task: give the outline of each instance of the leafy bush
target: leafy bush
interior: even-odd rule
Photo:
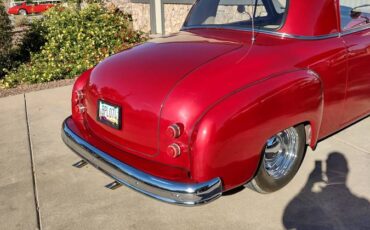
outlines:
[[[38,52],[43,45],[45,44],[45,40],[43,36],[44,31],[44,27],[41,26],[41,24],[36,22],[32,24],[27,28],[25,33],[22,37],[19,43],[14,45],[13,46],[9,45],[10,49],[2,55],[0,55],[0,79],[6,75],[6,73],[16,68],[21,65],[21,64],[30,60],[30,54],[33,52]],[[12,42],[15,43],[15,41]]]
[[[2,81],[2,86],[10,88],[22,83],[37,83],[75,77],[95,65],[103,59],[117,52],[143,40],[142,33],[133,31],[130,26],[129,16],[116,10],[109,10],[98,4],[92,4],[79,11],[74,6],[62,7],[55,7],[49,10],[39,24],[44,32],[42,33],[45,38],[46,42],[39,52],[32,52],[30,62],[20,65],[17,69],[10,72],[7,75]]]
[[[11,46],[12,38],[12,27],[11,22],[9,18],[5,8],[2,0],[0,0],[0,55],[8,51],[9,47]]]
[[[9,65],[9,61],[8,57],[10,50],[12,46],[12,27],[11,22],[6,11],[2,1],[0,0],[0,78],[3,74],[4,76],[3,68],[7,67]]]

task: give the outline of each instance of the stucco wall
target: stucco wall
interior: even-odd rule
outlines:
[[[112,0],[111,2],[116,6],[122,11],[124,12],[132,15],[133,25],[134,30],[138,30],[142,31],[146,33],[150,33],[150,5],[145,3],[132,3],[127,0]]]
[[[168,34],[178,32],[182,26],[190,9],[191,9],[191,5],[183,4],[164,4],[165,33]]]

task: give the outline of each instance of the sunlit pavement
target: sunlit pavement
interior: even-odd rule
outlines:
[[[156,201],[124,187],[112,191],[105,188],[112,180],[90,166],[79,169],[70,166],[79,160],[62,142],[60,136],[61,123],[69,114],[71,86],[4,98],[0,99],[0,229],[118,229],[288,229],[370,229],[370,117],[320,143],[315,151],[309,151],[298,174],[290,184],[279,192],[263,196],[247,189],[227,195],[208,205],[191,208],[170,205]]]

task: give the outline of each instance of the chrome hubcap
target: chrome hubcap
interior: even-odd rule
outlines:
[[[263,161],[264,167],[269,176],[273,177],[275,179],[279,179],[285,176],[292,168],[297,157],[298,151],[299,137],[297,132],[295,128],[289,128],[275,135],[268,140],[264,152],[264,157]]]

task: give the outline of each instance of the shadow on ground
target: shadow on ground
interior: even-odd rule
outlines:
[[[314,170],[311,173],[306,184],[300,192],[286,207],[283,216],[283,223],[285,228],[301,230],[316,229],[332,230],[337,229],[370,229],[370,204],[368,200],[355,196],[346,185],[346,182],[349,171],[347,160],[340,152],[333,152],[328,157],[326,161],[326,173],[322,169],[323,162],[316,161]]]

